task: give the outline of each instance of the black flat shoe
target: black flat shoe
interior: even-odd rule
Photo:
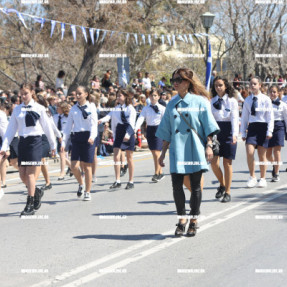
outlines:
[[[184,234],[186,225],[187,225],[188,219],[185,224],[177,223],[176,225],[177,227],[175,231],[175,236],[178,237],[182,236]]]
[[[6,183],[5,185],[2,185],[1,188],[7,188],[7,187]]]
[[[66,172],[66,176],[67,174],[68,176],[71,171],[71,168],[70,170],[69,166]]]
[[[126,187],[124,188],[126,189],[130,189],[134,188],[134,184],[129,182],[128,182]]]
[[[225,193],[221,202],[226,203],[231,201],[231,197],[230,194],[226,193]]]
[[[119,188],[121,187],[121,183],[114,182],[112,186],[110,186],[110,189],[114,189]]]
[[[34,210],[38,210],[41,206],[41,198],[42,198],[44,194],[44,190],[42,189],[38,189],[40,188],[36,187],[34,197]]]
[[[51,183],[48,185],[44,185],[41,187],[41,191],[42,189],[43,191],[48,190],[52,188],[52,184]]]
[[[224,195],[225,191],[225,187],[224,186],[220,186],[216,189],[218,190],[215,196],[218,200],[220,198]]]
[[[23,211],[21,212],[20,216],[33,215],[35,214],[34,207],[34,197],[28,196],[27,197],[27,202],[25,207]]]
[[[77,197],[81,197],[82,195],[84,190],[84,186],[83,185],[79,185],[79,187],[77,193]]]
[[[62,177],[58,177],[58,181],[61,181],[65,179],[65,177],[63,175]]]
[[[197,230],[199,227],[197,226],[197,222],[194,222],[190,223],[186,234],[188,238],[189,237],[192,237],[196,235],[197,231]]]

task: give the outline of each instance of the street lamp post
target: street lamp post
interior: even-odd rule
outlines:
[[[207,12],[200,16],[203,26],[205,29],[207,35],[206,38],[206,63],[207,65],[208,53],[208,34],[209,30],[211,27],[213,23],[213,21],[215,17],[215,15],[209,12]]]

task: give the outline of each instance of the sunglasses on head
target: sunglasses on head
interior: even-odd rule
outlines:
[[[176,78],[170,79],[170,83],[173,84],[178,83],[176,84],[181,84],[184,79],[180,77],[178,77]]]

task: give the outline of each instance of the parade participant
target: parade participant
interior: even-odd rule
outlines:
[[[218,199],[223,198],[221,202],[229,202],[231,199],[230,190],[232,179],[232,162],[235,158],[237,146],[237,141],[239,130],[239,112],[238,103],[235,97],[235,89],[229,84],[227,79],[219,77],[215,77],[212,89],[211,109],[214,117],[221,131],[217,135],[217,140],[219,141],[220,145],[219,155],[214,157],[211,163],[212,169],[220,184],[217,190],[215,197]],[[223,157],[224,177],[220,166],[220,157]]]
[[[32,84],[22,84],[21,87],[22,104],[18,105],[14,109],[5,134],[0,154],[5,157],[9,149],[9,145],[17,131],[17,129],[20,137],[18,153],[18,161],[20,177],[23,182],[28,188],[28,194],[26,206],[20,215],[30,215],[34,214],[34,210],[38,210],[41,205],[41,198],[44,192],[37,188],[36,187],[36,174],[39,173],[41,163],[42,147],[42,137],[43,129],[47,136],[52,150],[52,155],[54,155],[56,146],[52,128],[44,107],[40,105],[36,102],[36,96]]]
[[[49,142],[46,135],[43,132],[42,137],[42,159],[41,170],[43,174],[45,180],[45,184],[40,188],[43,190],[47,190],[52,188],[52,186],[49,175],[47,165],[45,159],[46,158],[50,157],[50,147]],[[44,97],[38,94],[36,99],[37,103],[45,107],[49,122],[53,130],[54,134],[58,139],[62,137],[60,132],[55,125],[52,115],[48,107],[48,104]],[[38,175],[37,173],[36,176],[36,180],[40,174],[40,170]]]
[[[71,166],[71,164],[68,155],[68,151],[67,147],[64,152],[61,152],[61,145],[63,133],[64,130],[66,125],[69,113],[69,107],[67,103],[65,102],[60,102],[57,106],[57,115],[54,115],[53,120],[54,118],[54,122],[61,134],[61,138],[57,138],[57,150],[60,156],[60,174],[58,178],[58,180],[64,180],[65,174],[65,166],[67,163],[68,169],[69,170]],[[67,144],[68,149],[70,144]]]
[[[92,199],[90,194],[92,182],[92,164],[94,159],[97,131],[97,111],[95,105],[90,103],[90,95],[87,87],[79,86],[76,91],[77,104],[72,107],[69,113],[68,118],[64,132],[61,149],[61,152],[64,152],[72,130],[73,130],[74,134],[71,140],[72,141],[71,162],[71,169],[79,184],[79,187],[76,196],[81,197],[84,190],[84,201],[88,201]],[[81,162],[82,164],[85,176],[85,185],[79,169]]]
[[[188,220],[186,219],[185,198],[183,187],[184,176],[188,174],[190,178],[192,192],[190,200],[190,223],[187,232],[187,236],[196,236],[197,227],[197,218],[200,213],[201,197],[202,193],[201,188],[201,183],[202,173],[208,171],[208,166],[207,161],[210,162],[213,157],[212,142],[212,136],[220,131],[211,111],[210,104],[208,100],[208,93],[192,70],[184,68],[174,70],[171,81],[175,89],[178,93],[173,100],[171,100],[167,106],[165,113],[156,133],[156,136],[163,139],[163,147],[161,155],[159,159],[160,165],[164,167],[164,158],[169,145],[170,145],[169,156],[170,154],[170,168],[173,190],[173,194],[179,219],[175,232],[175,236],[179,236],[183,235]]]
[[[111,119],[112,129],[114,137],[114,142],[113,149],[114,165],[116,180],[110,188],[113,189],[121,187],[120,174],[120,170],[121,152],[126,150],[126,155],[128,164],[129,174],[129,181],[127,184],[126,189],[134,188],[133,177],[134,173],[133,150],[134,152],[135,142],[134,129],[136,117],[136,112],[132,104],[132,99],[129,95],[127,91],[123,89],[119,89],[117,93],[117,100],[118,104],[113,111],[109,112],[109,114],[100,120],[99,123],[106,122]]]
[[[268,161],[273,163],[272,176],[272,182],[276,182],[280,180],[279,175],[279,170],[280,166],[279,165],[281,161],[281,149],[284,145],[285,131],[287,132],[287,104],[280,100],[279,95],[279,87],[276,85],[272,85],[269,89],[269,96],[272,102],[274,115],[274,129],[272,138],[269,140],[267,152],[266,156]],[[271,155],[273,151],[273,156]]]
[[[140,114],[135,126],[135,133],[139,129],[146,119],[147,125],[147,139],[149,148],[151,151],[153,156],[155,171],[155,173],[152,179],[153,182],[157,182],[163,179],[164,177],[161,166],[159,165],[159,161],[160,153],[162,149],[162,140],[154,135],[155,134],[165,111],[165,107],[158,103],[160,97],[158,92],[156,90],[152,90],[150,94],[151,105],[145,106]]]
[[[247,182],[247,187],[251,188],[257,186],[257,179],[255,176],[255,165],[254,154],[257,146],[260,166],[260,179],[258,183],[258,187],[266,187],[267,183],[265,178],[266,174],[266,154],[269,140],[271,139],[274,126],[274,116],[271,99],[260,92],[262,82],[259,77],[253,77],[250,82],[250,86],[251,94],[245,100],[242,113],[241,122],[241,128],[242,140],[246,142],[246,148],[247,160],[250,176]]]

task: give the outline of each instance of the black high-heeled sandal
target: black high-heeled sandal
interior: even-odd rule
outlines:
[[[177,227],[175,231],[175,236],[178,237],[182,236],[184,234],[186,225],[187,225],[188,219],[185,224],[177,223],[176,225]]]
[[[197,231],[197,230],[199,227],[197,226],[197,222],[193,222],[191,223],[190,223],[186,234],[188,237],[192,237],[196,235]]]

